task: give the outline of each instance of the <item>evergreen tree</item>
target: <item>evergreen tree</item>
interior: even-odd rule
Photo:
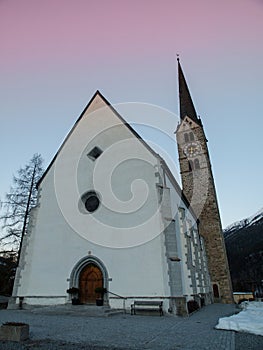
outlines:
[[[15,254],[10,253],[0,254],[0,295],[5,296],[9,296],[12,294],[12,290],[15,276],[16,268],[17,263]],[[7,302],[4,301],[3,305],[0,301],[0,309],[3,308],[7,307]]]
[[[5,194],[5,200],[0,202],[1,206],[1,211],[0,220],[2,224],[2,230],[0,234],[0,241],[2,253],[6,253],[15,251],[18,252],[18,260],[20,254],[21,246],[23,238],[26,233],[29,220],[29,215],[30,211],[37,203],[37,190],[36,185],[40,178],[43,172],[42,163],[43,165],[43,160],[40,154],[34,154],[31,160],[22,168],[17,171],[17,175],[13,177],[13,184],[10,189],[9,193]]]

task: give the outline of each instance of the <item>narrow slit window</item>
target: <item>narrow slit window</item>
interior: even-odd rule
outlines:
[[[193,162],[191,159],[188,163],[189,169],[189,171],[193,171],[194,165],[193,166]]]
[[[99,147],[95,146],[87,155],[91,160],[95,161],[103,152]]]
[[[200,169],[200,166],[199,159],[195,159],[194,161],[194,165],[195,169]]]

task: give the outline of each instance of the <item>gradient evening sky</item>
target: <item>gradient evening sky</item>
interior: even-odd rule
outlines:
[[[263,0],[257,0],[184,0],[99,0],[0,0],[0,41],[1,45],[0,68],[1,171],[0,198],[9,190],[12,180],[12,175],[32,157],[33,153],[41,153],[47,166],[73,124],[97,89],[113,104],[124,102],[143,102],[153,104],[178,113],[178,97],[176,53],[180,53],[180,60],[198,113],[202,119],[205,129],[212,162],[223,224],[225,226],[235,221],[251,215],[263,206],[262,199],[262,140],[263,118],[262,112],[263,90]],[[146,122],[141,114],[141,123]]]

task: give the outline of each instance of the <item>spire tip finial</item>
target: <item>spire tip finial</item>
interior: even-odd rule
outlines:
[[[176,53],[177,61],[179,62],[180,59],[179,54],[180,53]]]

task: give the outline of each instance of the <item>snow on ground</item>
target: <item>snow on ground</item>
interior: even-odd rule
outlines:
[[[254,334],[263,336],[263,302],[257,301],[259,302],[242,302],[241,306],[243,310],[239,313],[235,315],[228,317],[220,318],[218,323],[215,328],[219,329],[232,330],[240,332],[246,332]]]

